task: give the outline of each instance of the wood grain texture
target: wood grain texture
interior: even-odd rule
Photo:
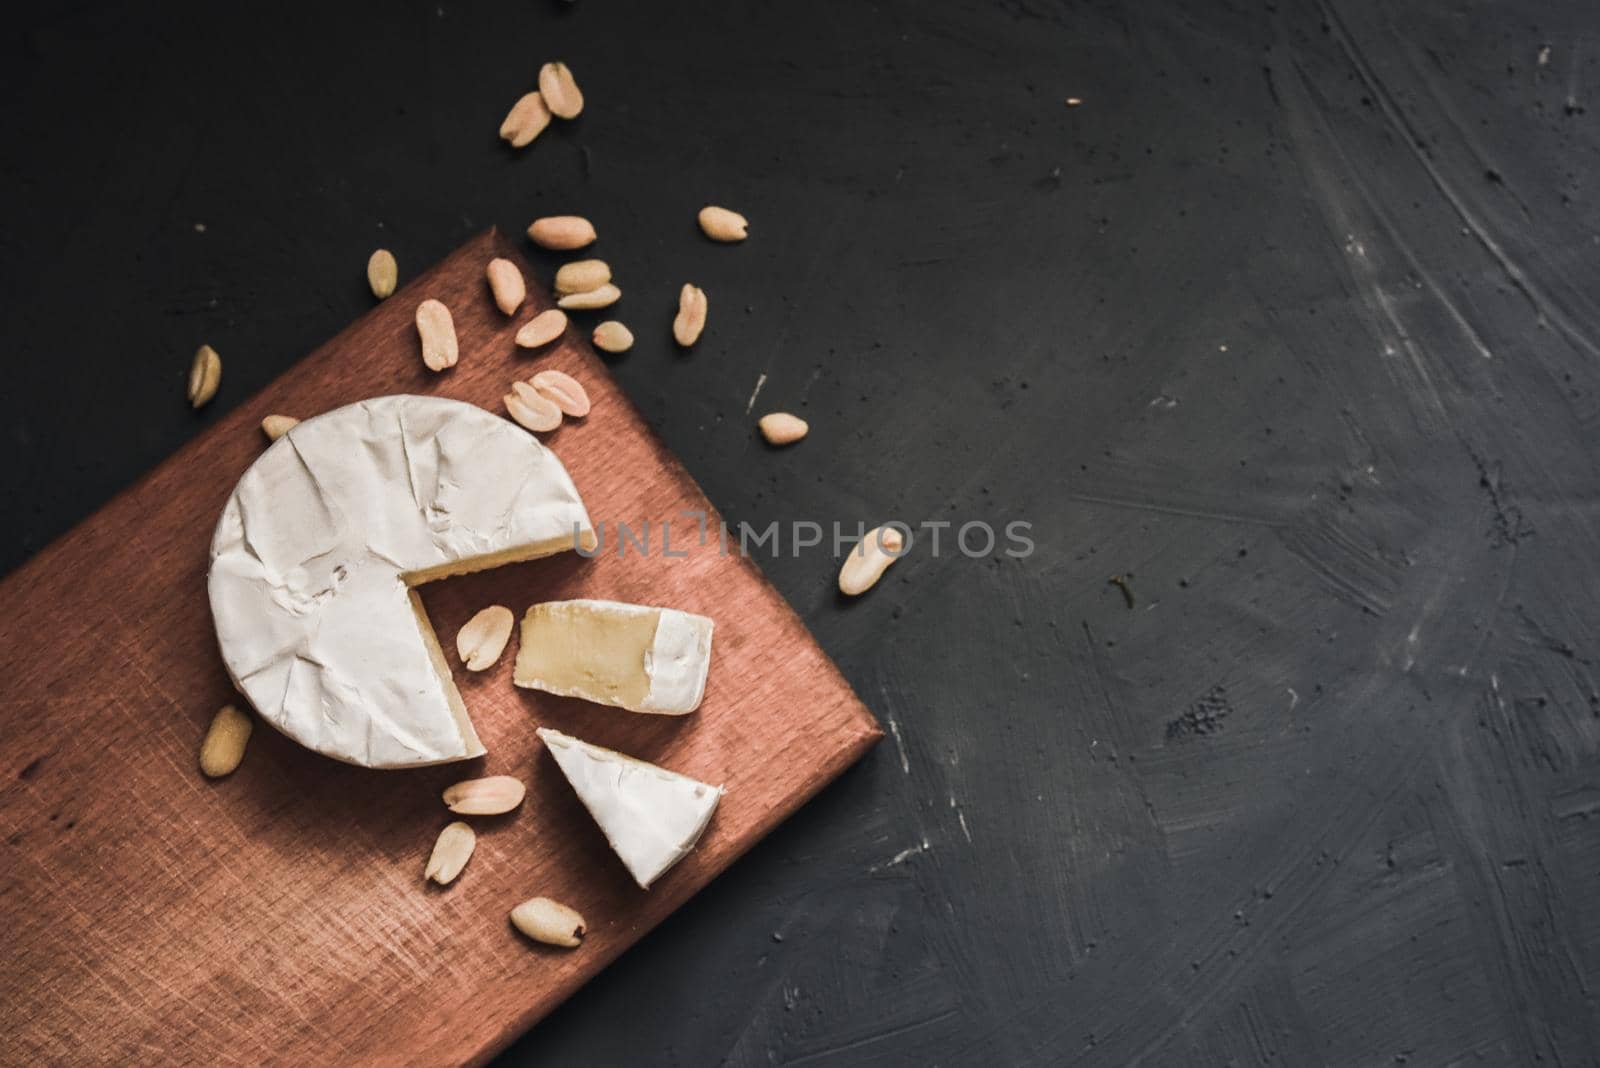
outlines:
[[[592,316],[580,316],[553,350],[533,357],[513,348],[515,328],[551,301],[531,274],[528,306],[510,319],[493,308],[482,271],[495,254],[528,266],[499,233],[480,235],[383,303],[5,580],[0,662],[8,690],[0,710],[0,924],[9,933],[0,989],[10,1023],[0,1036],[0,1063],[167,1061],[219,1063],[482,1062],[652,928],[880,738],[876,723],[797,617],[750,561],[692,537],[695,509],[718,521],[703,493],[638,416],[585,339]],[[551,367],[582,380],[595,404],[592,414],[549,435],[597,523],[651,524],[651,551],[556,557],[427,585],[423,598],[445,645],[478,607],[587,596],[663,604],[714,617],[718,628],[704,705],[688,718],[641,716],[511,687],[512,647],[493,670],[456,676],[490,754],[481,760],[408,772],[377,772],[334,763],[259,725],[238,773],[209,783],[196,770],[197,747],[214,709],[235,696],[218,657],[204,583],[210,533],[229,490],[266,443],[257,425],[268,412],[306,416],[367,397],[402,392],[451,396],[497,410],[509,381]],[[533,733],[543,724],[727,787],[727,795],[698,849],[647,893],[636,888]],[[438,792],[457,779],[501,772],[525,779],[529,798],[514,815],[474,821],[480,845],[460,880],[445,890],[423,885],[422,870],[436,833],[449,819]],[[529,944],[508,926],[508,910],[535,894],[576,906],[591,924],[584,946],[570,953]],[[416,303],[434,296],[452,308],[463,354],[456,369],[437,376],[423,368],[412,318]],[[661,555],[660,523],[674,521],[674,558]]]

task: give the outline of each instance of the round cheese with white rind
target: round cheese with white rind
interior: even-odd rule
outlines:
[[[470,758],[484,753],[413,586],[429,580],[552,554],[594,540],[588,516],[570,477],[557,457],[525,431],[480,408],[454,400],[401,395],[366,400],[302,421],[273,443],[247,470],[225,505],[212,541],[209,594],[222,656],[232,680],[266,721],[303,745],[337,759],[374,768],[410,767]]]

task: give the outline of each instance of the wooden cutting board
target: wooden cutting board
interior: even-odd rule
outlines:
[[[642,420],[587,342],[588,315],[550,352],[534,357],[513,348],[515,328],[552,302],[505,237],[491,231],[473,240],[346,329],[0,584],[0,842],[2,1063],[445,1063],[485,1061],[630,946],[862,754],[882,732],[797,616],[749,560],[698,541],[694,509],[720,522],[701,490]],[[215,708],[236,698],[217,654],[204,581],[210,532],[235,481],[266,444],[257,424],[266,413],[313,414],[370,396],[408,392],[456,397],[498,412],[509,382],[544,368],[564,369],[586,385],[595,410],[545,438],[567,466],[596,524],[651,522],[651,553],[560,556],[428,585],[423,600],[445,644],[479,607],[594,596],[705,613],[716,621],[712,666],[702,709],[684,718],[642,716],[512,687],[513,645],[494,670],[456,676],[489,756],[448,767],[379,773],[320,758],[259,723],[242,767],[228,780],[208,782],[196,770],[197,746]],[[700,847],[646,893],[635,886],[533,733],[542,724],[728,788]],[[450,820],[438,794],[457,779],[502,772],[528,782],[528,799],[515,814],[475,822],[479,847],[458,883],[441,891],[421,878],[435,834]],[[535,894],[565,900],[585,914],[591,928],[581,948],[565,952],[528,943],[507,924],[510,907]],[[412,318],[417,303],[432,296],[452,308],[462,348],[459,366],[438,376],[424,370]],[[483,268],[497,254],[518,262],[531,282],[527,309],[509,320],[491,305]],[[661,556],[658,527],[671,519],[676,558]]]

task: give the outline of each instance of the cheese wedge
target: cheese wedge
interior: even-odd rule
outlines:
[[[690,852],[704,831],[724,792],[721,786],[712,786],[639,760],[581,741],[547,727],[536,731],[617,854],[641,888],[647,889],[657,878]]]
[[[525,431],[475,406],[441,398],[389,396],[353,404],[300,422],[265,450],[239,481],[223,510],[211,546],[209,594],[222,657],[233,681],[266,721],[307,747],[340,760],[375,768],[410,767],[470,758],[484,753],[452,679],[449,665],[413,587],[418,583],[595,544],[590,521],[572,482],[558,458]]]
[[[709,664],[713,624],[708,618],[676,610],[599,600],[573,600],[532,605],[524,617],[513,679],[516,685],[645,713],[680,715],[693,711],[701,703]]]

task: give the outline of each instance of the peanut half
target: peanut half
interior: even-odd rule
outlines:
[[[621,298],[621,290],[613,284],[607,283],[589,291],[572,293],[561,296],[557,302],[561,308],[572,310],[588,310],[607,307]]]
[[[597,238],[595,227],[585,218],[578,216],[549,216],[535,220],[528,228],[528,236],[536,244],[548,250],[572,250],[584,247],[594,242]]]
[[[758,424],[761,433],[769,444],[777,446],[786,445],[797,441],[806,436],[809,428],[807,422],[789,413],[783,412],[774,412],[761,417]]]
[[[219,355],[211,346],[204,344],[197,349],[192,361],[187,388],[187,397],[193,409],[199,409],[212,400],[219,389],[222,369]]]
[[[512,261],[502,258],[495,258],[490,261],[486,269],[486,277],[496,305],[504,315],[513,315],[522,304],[526,296],[526,284],[521,272]]]
[[[464,815],[497,815],[509,812],[519,806],[525,795],[525,785],[513,776],[499,775],[459,782],[445,789],[442,795],[445,805],[453,812]]]
[[[435,843],[425,869],[425,879],[430,879],[441,886],[450,884],[462,871],[475,849],[476,835],[469,825],[461,821],[454,821],[442,829]]]
[[[385,299],[396,291],[398,280],[398,268],[396,260],[392,253],[380,247],[372,253],[367,264],[367,277],[371,291],[380,300]]]
[[[695,345],[705,326],[707,314],[707,299],[704,291],[691,284],[685,284],[680,291],[679,309],[673,324],[673,331],[675,339],[679,345],[686,348]]]
[[[263,418],[261,425],[261,429],[270,441],[275,441],[295,426],[300,420],[294,417],[280,414],[271,414]]]
[[[707,206],[698,213],[698,222],[705,235],[715,241],[727,243],[744,241],[748,235],[748,223],[745,217],[731,210],[715,206]]]
[[[611,270],[605,261],[597,259],[589,259],[568,263],[559,268],[556,274],[554,283],[556,292],[563,295],[567,294],[586,293],[596,289],[612,280]]]
[[[561,409],[551,400],[534,390],[528,382],[512,382],[512,392],[503,397],[503,402],[514,421],[531,431],[543,433],[555,430],[560,426],[563,416]]]
[[[517,905],[510,913],[510,921],[522,934],[541,943],[566,948],[572,948],[580,945],[582,936],[586,931],[586,923],[581,915],[566,905],[544,897],[537,897]]]
[[[566,417],[582,418],[591,411],[591,403],[583,386],[571,376],[558,370],[550,369],[535,374],[530,381],[533,388],[556,405]]]
[[[558,339],[564,332],[568,324],[568,319],[564,312],[558,309],[546,309],[521,327],[515,337],[515,345],[525,348],[537,348],[548,344]]]
[[[591,335],[595,346],[603,351],[610,353],[620,353],[629,350],[634,343],[634,335],[621,321],[609,320],[598,324]]]
[[[514,623],[514,616],[510,609],[499,605],[493,605],[479,611],[462,627],[457,636],[457,651],[464,665],[469,671],[481,671],[491,666],[499,659],[509,640]]]
[[[898,557],[904,546],[904,537],[896,527],[880,526],[866,533],[848,555],[839,575],[838,585],[841,592],[850,596],[856,596],[871,588]]]
[[[199,768],[207,778],[219,778],[231,774],[241,763],[253,726],[251,718],[233,705],[226,705],[215,714],[202,743],[199,756]]]
[[[514,148],[521,148],[532,142],[551,122],[551,113],[539,92],[530,92],[521,97],[513,106],[502,123],[498,134]]]
[[[438,372],[455,365],[459,358],[458,343],[450,311],[443,303],[435,299],[428,299],[419,304],[415,313],[416,326],[421,342],[423,361],[429,369]]]
[[[566,64],[558,61],[544,64],[539,71],[538,80],[541,93],[550,113],[560,118],[569,120],[578,116],[583,108],[584,100],[571,71]]]

